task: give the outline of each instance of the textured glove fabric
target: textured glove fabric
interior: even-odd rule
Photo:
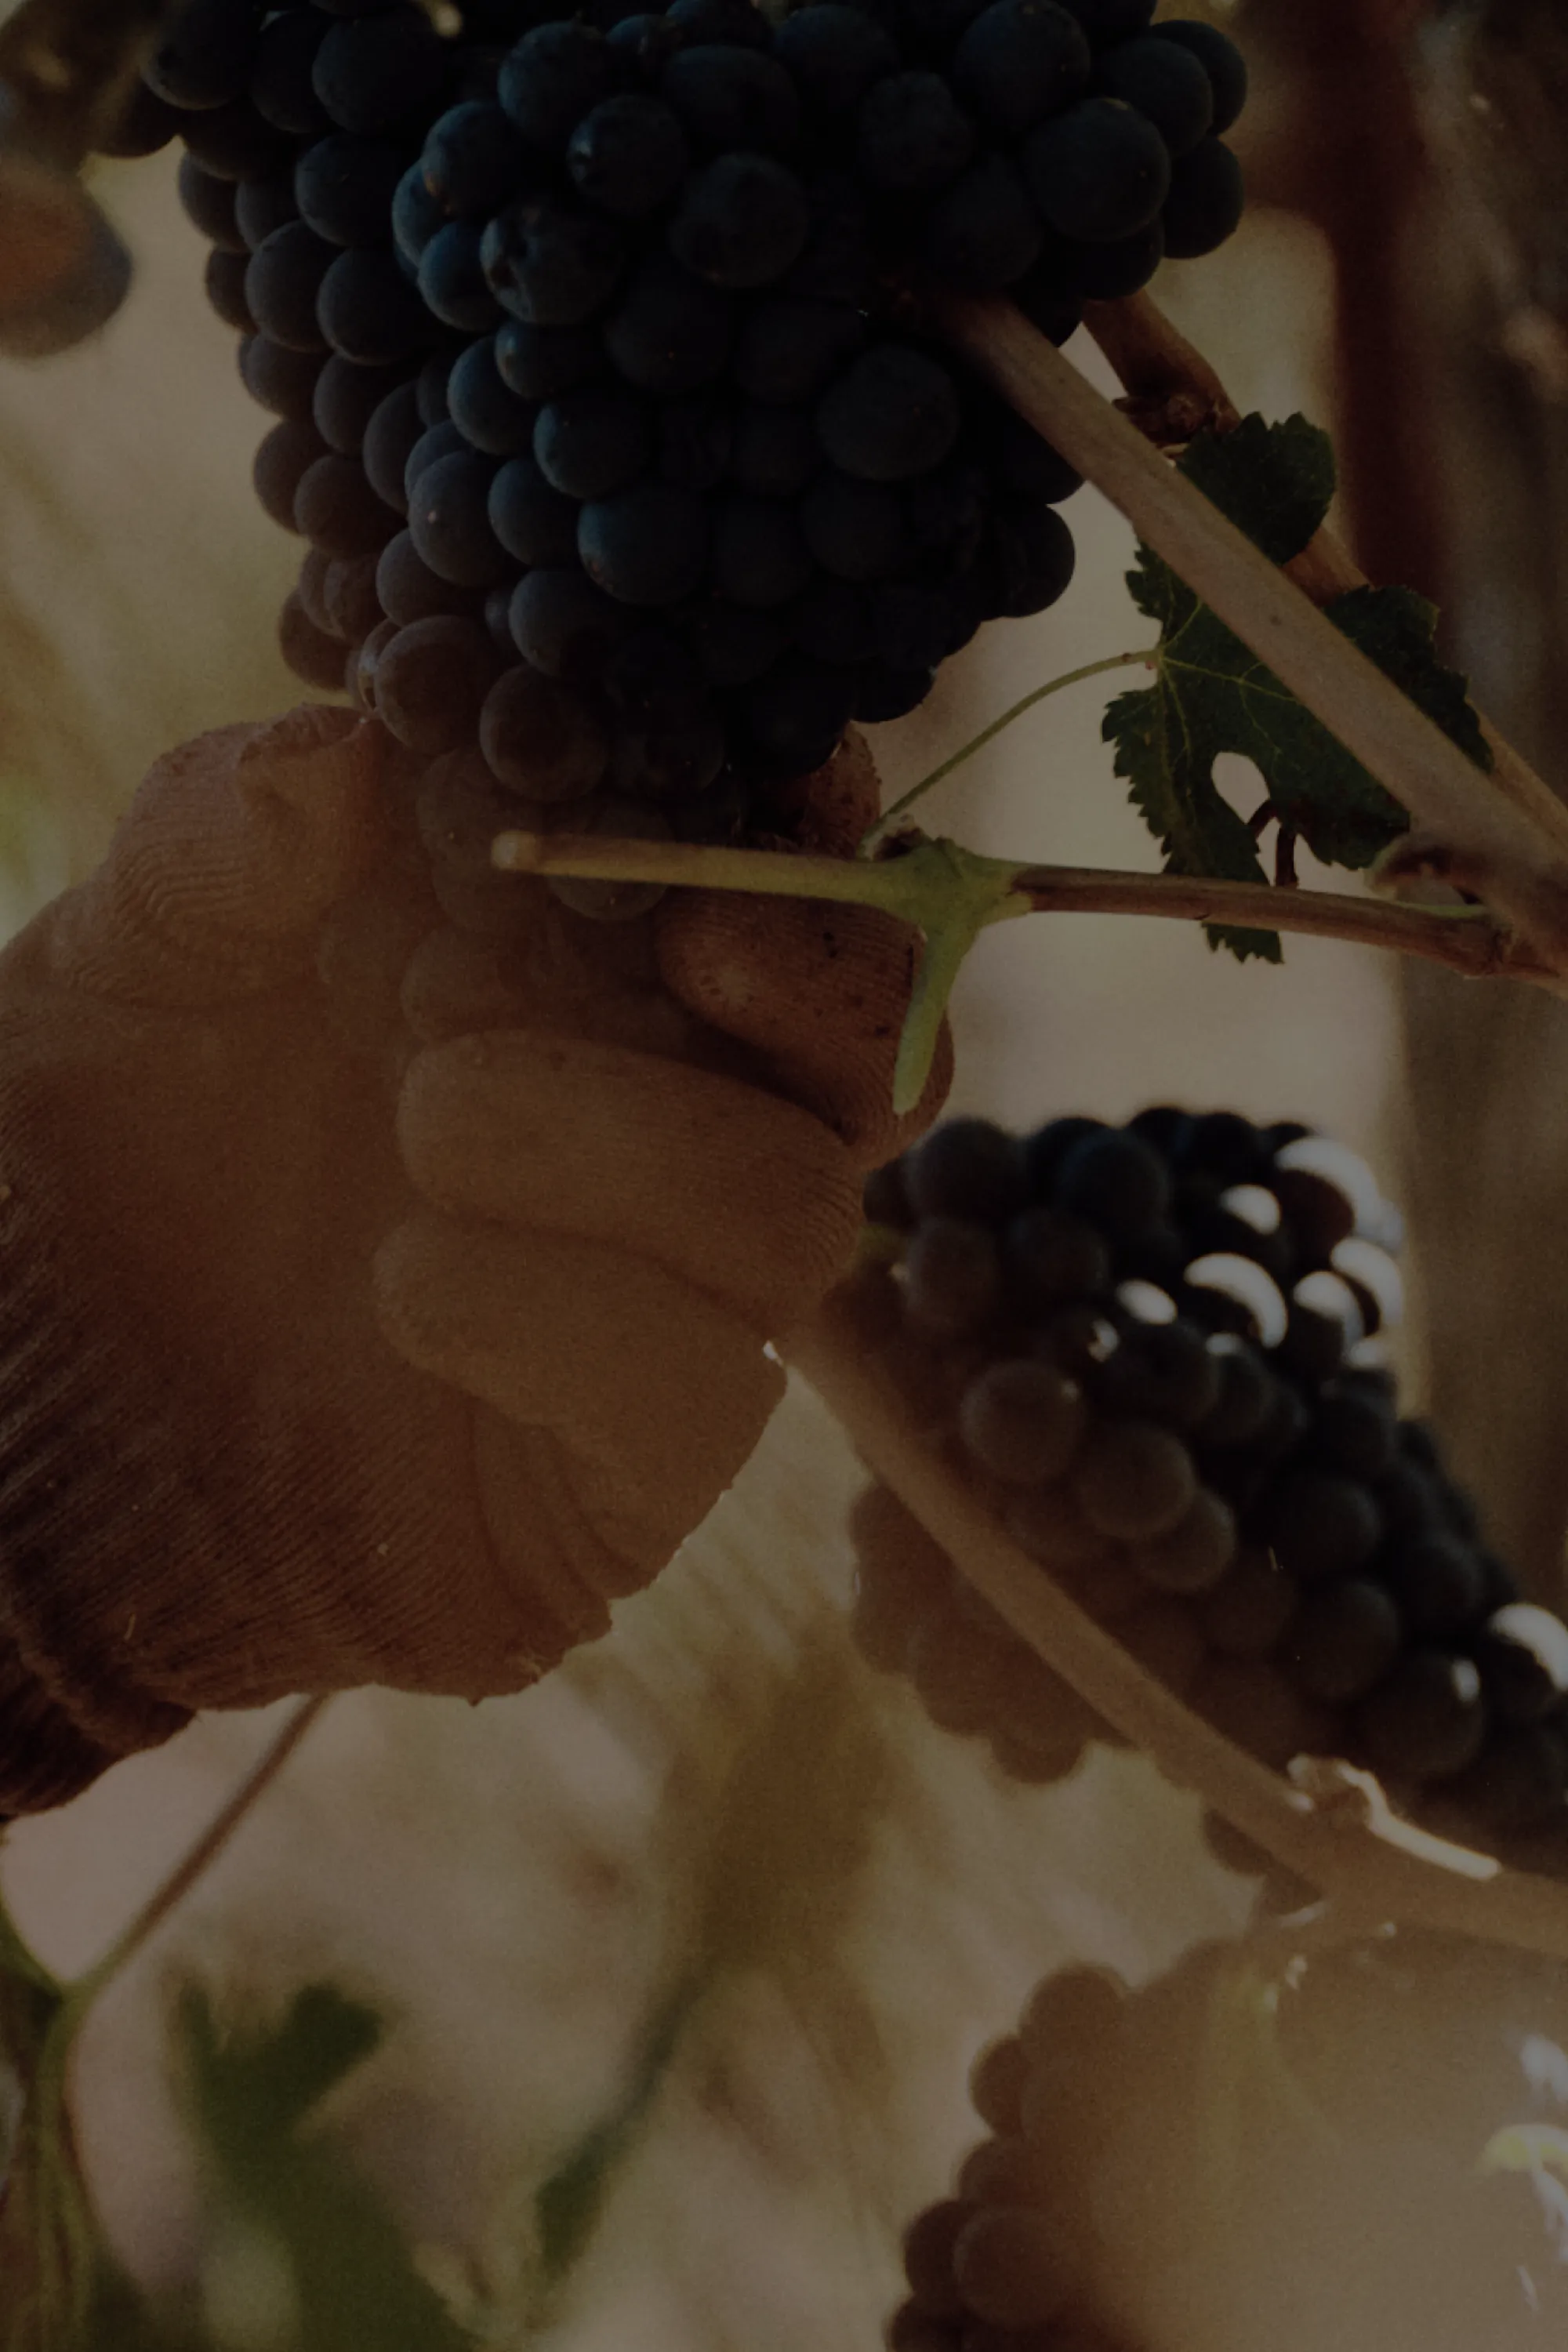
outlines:
[[[841,1268],[857,1226],[859,1169],[900,1142],[885,1108],[913,939],[879,916],[682,893],[640,922],[601,926],[561,908],[538,881],[512,877],[494,938],[453,927],[416,823],[416,792],[379,731],[342,712],[307,709],[272,726],[227,729],[169,754],[147,777],[100,873],[44,911],[0,961],[0,1811],[61,1802],[121,1755],[163,1739],[195,1711],[373,1683],[477,1697],[520,1688],[607,1623],[609,1601],[647,1583],[707,1512],[752,1449],[783,1385],[763,1341],[806,1313]],[[850,751],[816,785],[816,846],[843,846],[875,807],[868,761]]]

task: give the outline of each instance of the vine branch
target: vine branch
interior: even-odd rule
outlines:
[[[910,1509],[972,1584],[1039,1657],[1165,1772],[1286,1867],[1359,1915],[1394,1919],[1568,1958],[1568,1886],[1506,1868],[1492,1858],[1438,1838],[1395,1816],[1372,1777],[1331,1759],[1308,1759],[1290,1780],[1269,1770],[1191,1711],[1063,1592],[1011,1540],[968,1483],[913,1431],[900,1391],[867,1346],[849,1291],[839,1290],[814,1319],[781,1344],[781,1352],[837,1415],[868,1467]]]
[[[1413,955],[1474,977],[1506,976],[1557,989],[1565,983],[1555,968],[1484,909],[1429,909],[1348,892],[1312,892],[1212,877],[1024,864],[964,854],[966,865],[994,878],[990,921],[1034,913],[1096,912],[1285,930]],[[927,929],[935,890],[917,851],[875,863],[817,856],[511,831],[496,837],[491,857],[501,870],[597,879],[628,880],[870,905]],[[950,852],[954,845],[937,841],[922,847]]]

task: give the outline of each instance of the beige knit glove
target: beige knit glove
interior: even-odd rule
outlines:
[[[519,1689],[608,1622],[608,1601],[645,1585],[710,1508],[754,1446],[783,1385],[763,1342],[805,1314],[841,1268],[857,1228],[859,1174],[935,1112],[945,1070],[915,1123],[890,1123],[888,1076],[913,963],[913,936],[879,915],[680,893],[647,919],[611,927],[566,912],[535,881],[504,880],[506,925],[467,919],[461,881],[438,867],[438,903],[411,788],[378,730],[341,711],[306,709],[272,726],[228,729],[170,753],[147,777],[101,870],[47,909],[0,957],[0,1812],[61,1802],[120,1756],[164,1738],[194,1711],[372,1683],[476,1697]],[[817,783],[817,840],[844,846],[875,805],[868,761],[849,751]]]

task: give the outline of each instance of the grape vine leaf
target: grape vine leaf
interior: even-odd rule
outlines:
[[[247,2268],[247,2294],[270,2293],[288,2315],[289,2352],[344,2352],[345,2346],[374,2346],[376,2352],[467,2352],[476,2342],[419,2273],[398,2223],[376,2190],[314,2124],[321,2100],[370,2054],[382,2038],[376,2013],[329,1984],[306,1985],[278,2021],[220,2022],[204,1989],[188,1983],[179,1994],[174,2019],[188,2110],[196,2131],[214,2197],[214,2239],[219,2248],[238,2248]]]
[[[1225,752],[1249,757],[1262,774],[1272,809],[1321,862],[1358,870],[1407,826],[1406,814],[1363,767],[1156,554],[1142,545],[1127,582],[1135,604],[1162,628],[1155,683],[1117,696],[1107,709],[1102,731],[1134,803],[1161,844],[1169,872],[1266,881],[1253,833],[1225,800],[1214,780],[1215,761]],[[1275,425],[1254,415],[1226,436],[1199,436],[1180,460],[1180,469],[1275,562],[1285,562],[1304,548],[1328,510],[1335,483],[1329,437],[1300,415]],[[1481,767],[1490,758],[1462,677],[1439,663],[1435,648],[1436,610],[1407,588],[1350,591],[1326,606],[1326,614]],[[1281,961],[1279,935],[1270,930],[1208,926],[1209,941],[1244,958]]]

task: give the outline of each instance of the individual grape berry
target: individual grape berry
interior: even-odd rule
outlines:
[[[1373,1768],[1398,1782],[1439,1780],[1458,1772],[1476,1759],[1485,1737],[1488,1715],[1480,1675],[1473,1661],[1434,1650],[1410,1652],[1360,1706],[1358,1727]]]
[[[860,179],[874,191],[904,196],[934,194],[952,182],[970,162],[975,144],[973,127],[941,75],[921,71],[902,71],[885,78],[873,86],[859,108],[855,163]]]
[[[1017,1486],[1037,1486],[1056,1480],[1068,1470],[1082,1442],[1089,1418],[1080,1389],[1048,1364],[1027,1359],[1005,1359],[990,1365],[966,1387],[959,1409],[959,1429],[965,1448],[982,1470]]]
[[[1351,1577],[1312,1588],[1303,1596],[1281,1650],[1281,1663],[1291,1679],[1306,1696],[1331,1706],[1343,1706],[1363,1697],[1382,1678],[1398,1657],[1404,1633],[1399,1610],[1383,1587],[1365,1579]]]
[[[647,404],[621,385],[593,385],[565,394],[540,409],[532,441],[533,457],[547,481],[564,496],[579,501],[605,498],[637,481],[648,469],[653,453],[652,422]]]
[[[288,667],[317,693],[338,693],[343,690],[344,656],[342,643],[316,626],[306,613],[297,592],[290,592],[281,609],[279,625],[279,647]]]
[[[1064,593],[1073,575],[1077,555],[1070,530],[1048,505],[1018,500],[994,508],[984,529],[977,567],[984,573],[984,617],[1024,617],[1047,609]]]
[[[137,80],[114,122],[100,132],[97,142],[98,152],[118,159],[137,160],[160,152],[183,131],[189,118],[187,112],[158,96],[143,79]]]
[[[231,0],[186,0],[143,69],[145,81],[154,94],[179,110],[195,111],[222,107],[238,99],[245,90],[256,40],[257,20],[252,8]]]
[[[486,336],[468,345],[453,364],[447,387],[450,418],[471,446],[490,456],[510,457],[531,451],[539,404],[519,397],[501,377],[496,357],[495,338]]]
[[[390,228],[395,247],[411,271],[416,269],[426,247],[446,223],[445,212],[426,184],[421,162],[416,161],[404,171],[395,189],[390,208]]]
[[[1300,1604],[1300,1589],[1268,1549],[1245,1545],[1237,1554],[1222,1578],[1201,1596],[1195,1620],[1208,1647],[1222,1655],[1240,1658],[1267,1656],[1285,1640]]]
[[[423,619],[399,630],[384,650],[375,667],[375,713],[407,749],[426,758],[455,749],[472,737],[481,709],[502,664],[486,631],[473,620],[447,615]]]
[[[1485,1611],[1488,1583],[1480,1556],[1471,1545],[1456,1534],[1429,1534],[1392,1547],[1382,1571],[1407,1624],[1418,1635],[1441,1639],[1473,1625]]]
[[[1091,69],[1090,51],[1082,29],[1068,10],[1050,0],[994,0],[971,21],[953,54],[952,72],[955,91],[993,136],[1009,144],[1020,139],[1038,122],[1068,107],[1085,89]]]
[[[842,663],[858,670],[872,658],[873,647],[869,604],[866,593],[851,585],[819,574],[791,604],[785,615],[791,644],[816,661]]]
[[[865,584],[890,576],[907,559],[910,544],[898,493],[890,486],[858,479],[828,467],[816,478],[799,504],[799,519],[803,534],[815,560],[837,579]]]
[[[743,152],[721,155],[687,180],[680,205],[668,231],[670,248],[678,261],[705,282],[730,290],[755,289],[781,277],[803,250],[810,224],[805,195],[796,176],[766,155]]]
[[[409,531],[402,530],[390,539],[378,558],[376,580],[378,598],[388,618],[402,626],[439,614],[468,612],[475,601],[475,593],[457,588],[431,570],[419,555]]]
[[[526,324],[567,327],[583,324],[605,305],[622,272],[624,255],[620,234],[612,221],[552,194],[522,197],[492,218],[484,230],[480,248],[484,276],[501,307]]]
[[[327,454],[327,446],[311,424],[284,421],[272,427],[258,446],[253,465],[253,484],[264,512],[288,530],[300,529],[294,518],[294,503],[300,482],[309,467]]]
[[[525,173],[525,155],[511,121],[497,103],[466,100],[437,118],[426,134],[418,166],[426,192],[442,213],[452,218],[481,220],[503,207],[518,193]]]
[[[506,670],[488,693],[479,719],[479,744],[489,768],[500,783],[531,800],[544,802],[578,801],[595,791],[603,779],[608,763],[608,745],[603,730],[582,697],[529,667],[521,666]]]
[[[1247,93],[1247,70],[1244,55],[1229,38],[1216,27],[1204,21],[1166,19],[1159,25],[1157,36],[1161,40],[1180,45],[1201,62],[1210,83],[1213,96],[1213,132],[1218,136],[1229,129],[1242,111]]]
[[[1170,1533],[1184,1518],[1197,1493],[1197,1476],[1188,1450],[1174,1434],[1152,1423],[1130,1421],[1099,1427],[1089,1436],[1074,1475],[1074,1492],[1087,1519],[1100,1533],[1125,1542],[1146,1543]]]
[[[234,181],[270,179],[287,172],[293,161],[294,142],[261,116],[247,98],[242,97],[222,107],[183,116],[179,127],[188,152],[210,174]]]
[[[493,461],[474,451],[458,451],[437,459],[420,473],[410,493],[408,528],[418,555],[441,577],[461,587],[480,588],[496,584],[510,576],[513,563],[489,527],[488,498],[496,469]]]
[[[658,446],[655,466],[661,478],[681,488],[707,492],[718,488],[728,466],[733,429],[733,414],[730,402],[716,391],[660,403],[656,412]]]
[[[1033,130],[1020,152],[1026,181],[1048,226],[1065,236],[1096,242],[1127,238],[1146,226],[1161,210],[1173,185],[1173,164],[1157,130],[1132,108],[1112,98],[1089,98]],[[1167,250],[1175,251],[1167,229]]]
[[[767,610],[786,604],[805,588],[813,572],[812,558],[792,505],[782,499],[731,495],[712,509],[709,572],[711,592],[725,603],[744,608]]]
[[[608,780],[612,790],[636,800],[660,803],[695,802],[716,779],[726,759],[726,736],[717,711],[710,709],[685,724],[659,729],[621,729],[615,736]]]
[[[906,1310],[912,1329],[936,1339],[963,1339],[982,1328],[993,1313],[1001,1295],[1001,1265],[994,1238],[983,1224],[950,1216],[922,1218],[904,1256]]]
[[[1245,191],[1240,165],[1233,152],[1217,138],[1206,138],[1173,165],[1170,186],[1162,213],[1165,251],[1173,258],[1194,258],[1213,251],[1237,230],[1245,208]]]
[[[816,663],[800,655],[786,654],[768,675],[741,696],[741,712],[750,756],[770,773],[786,777],[805,774],[825,764],[833,754],[857,708],[856,675],[837,666]]]
[[[312,138],[331,129],[331,120],[314,90],[313,71],[317,52],[329,29],[329,19],[315,6],[294,6],[268,18],[257,36],[247,83],[249,100],[257,111],[270,126],[297,137]]]
[[[729,358],[732,333],[731,311],[721,295],[699,280],[669,256],[655,253],[634,273],[623,298],[605,323],[605,348],[622,378],[637,389],[664,396],[693,392],[722,374]]]
[[[710,43],[766,50],[770,46],[768,21],[752,0],[674,0],[663,20],[682,47]]]
[[[806,108],[816,116],[840,119],[850,114],[874,84],[899,71],[900,52],[889,32],[858,6],[837,5],[837,0],[821,0],[821,4],[800,9],[784,18],[773,32],[773,53],[790,76]]]
[[[376,560],[375,556],[331,560],[321,586],[321,598],[330,631],[346,644],[357,644],[380,624],[384,616],[375,590]]]
[[[1329,1472],[1306,1468],[1288,1471],[1274,1486],[1267,1532],[1283,1568],[1304,1582],[1352,1574],[1373,1556],[1382,1531],[1381,1517],[1370,1490],[1360,1482]]]
[[[482,334],[500,323],[501,309],[489,285],[481,258],[482,234],[471,222],[454,221],[447,223],[426,245],[420,257],[416,280],[419,296],[427,310],[444,324],[467,334]]]
[[[510,618],[514,645],[529,664],[542,674],[575,686],[596,681],[628,624],[625,608],[596,587],[574,562],[570,567],[536,569],[527,573],[513,591]]]
[[[294,498],[295,526],[315,544],[333,556],[351,557],[377,552],[393,534],[397,518],[375,494],[356,459],[331,453],[318,457],[302,474]]]
[[[763,299],[749,310],[737,340],[733,373],[742,389],[754,399],[778,404],[797,404],[812,399],[865,340],[865,322],[858,310],[850,303],[780,296]],[[730,329],[728,312],[721,310],[727,356]],[[626,373],[618,350],[612,354]]]
[[[592,329],[581,327],[544,327],[508,319],[494,338],[496,365],[504,383],[521,399],[541,404],[574,389],[601,372],[604,363],[598,339]]]
[[[660,94],[679,118],[688,136],[700,148],[716,153],[747,150],[782,156],[793,147],[798,131],[800,109],[795,83],[780,64],[755,50],[704,43],[682,50],[671,58],[661,78]]]
[[[236,184],[205,173],[188,154],[182,158],[177,176],[177,191],[182,208],[194,226],[208,242],[234,254],[248,250],[247,240],[235,223]]]
[[[577,502],[560,492],[549,481],[531,457],[519,457],[503,465],[490,484],[488,509],[490,525],[501,545],[524,566],[569,567],[576,562]]]
[[[318,49],[312,71],[312,89],[333,122],[343,131],[369,134],[398,128],[440,96],[446,87],[448,53],[426,13],[409,0],[395,0],[395,4],[369,15],[342,19],[332,26]]]
[[[524,35],[503,62],[498,83],[499,102],[527,143],[542,154],[559,152],[585,114],[612,93],[614,70],[605,35],[590,25],[570,22],[542,24]]]
[[[967,2309],[993,2326],[1009,2330],[1041,2327],[1058,2317],[1070,2297],[1075,2280],[1073,2250],[1058,2227],[1043,2213],[1014,2207],[987,2209],[974,2213],[958,2235],[953,2254],[954,2277]]]
[[[405,516],[407,506],[405,475],[411,454],[426,429],[419,412],[417,386],[410,381],[383,397],[366,424],[359,455],[369,482],[384,503]]]
[[[1069,1214],[1087,1216],[1114,1244],[1135,1244],[1166,1219],[1171,1199],[1170,1181],[1163,1160],[1142,1139],[1125,1131],[1111,1130],[1085,1136],[1069,1145],[1057,1171],[1055,1194],[1058,1204]]]
[[[1213,129],[1214,92],[1207,74],[1195,54],[1155,32],[1109,49],[1095,63],[1095,88],[1100,94],[1129,103],[1155,126],[1173,160],[1190,152]]]
[[[750,685],[769,672],[784,649],[783,628],[775,614],[757,610],[746,610],[708,600],[685,609],[681,620],[683,633],[713,688],[724,689]]]
[[[950,454],[960,431],[961,413],[956,389],[949,372],[925,353],[906,345],[880,341],[856,360],[822,395],[815,410],[817,432],[829,460],[846,474],[872,482],[898,482],[931,469]]]
[[[602,882],[552,875],[545,882],[550,894],[576,914],[599,922],[624,922],[638,919],[663,898],[665,886],[653,882]],[[587,802],[581,814],[572,811],[574,830],[622,839],[668,840],[670,836],[669,825],[662,814],[646,803],[608,793]]]
[[[337,132],[319,140],[304,151],[294,170],[293,187],[300,216],[321,236],[341,247],[379,246],[385,240],[390,206],[404,170],[404,149],[387,141]]]
[[[328,360],[315,379],[312,399],[312,418],[325,443],[342,455],[360,455],[371,419],[384,402],[405,388],[398,370],[358,366],[335,356]]]
[[[679,118],[663,100],[647,92],[620,92],[605,100],[585,114],[574,131],[566,153],[567,171],[579,192],[588,204],[620,219],[635,219],[658,211],[672,199],[687,179],[690,164],[689,148]]]
[[[301,423],[312,419],[314,390],[324,362],[320,352],[298,352],[254,332],[242,340],[237,355],[240,376],[252,399],[277,415]]]
[[[620,602],[648,607],[668,606],[695,593],[702,583],[708,562],[709,527],[704,503],[698,496],[665,483],[647,480],[609,497],[584,504],[578,520],[578,551],[584,570],[594,583]]]
[[[1043,234],[1039,217],[1019,171],[1013,160],[992,151],[980,156],[940,195],[931,208],[925,239],[926,256],[935,275],[966,290],[991,293],[1024,278],[1039,256]],[[1047,5],[1047,0],[1020,0],[1020,5]]]
[[[253,254],[276,230],[300,217],[291,176],[276,179],[244,180],[234,186],[234,215],[236,229],[245,248]]]
[[[392,255],[384,249],[361,248],[339,252],[321,278],[316,307],[320,331],[334,352],[358,365],[384,366],[410,358],[428,341],[428,317],[416,289],[408,285]]]
[[[317,295],[327,271],[336,257],[336,250],[300,220],[279,227],[251,255],[244,271],[245,301],[257,328],[273,341],[297,352],[322,351],[327,340],[317,319]]]

